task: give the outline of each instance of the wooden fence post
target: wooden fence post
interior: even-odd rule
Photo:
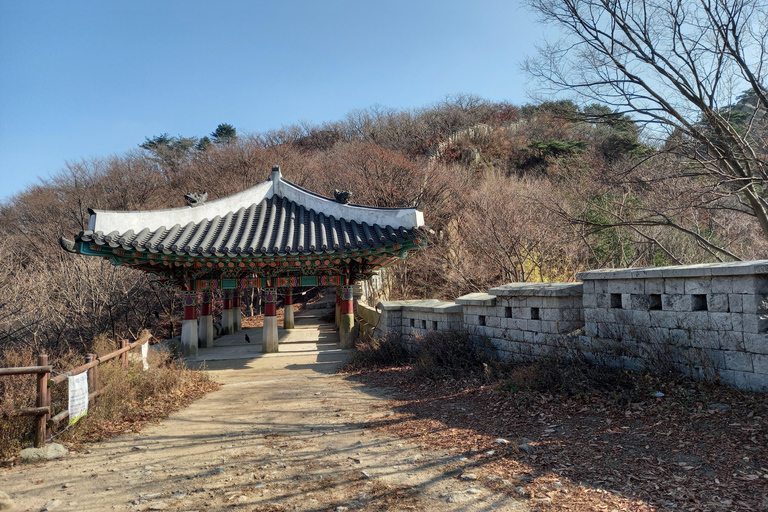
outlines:
[[[41,448],[45,446],[47,430],[47,424],[48,414],[38,414],[35,418],[35,427],[34,447]],[[51,405],[47,403],[48,395],[48,383],[49,373],[37,373],[37,386],[36,407],[45,407]],[[38,354],[38,366],[47,366],[48,356],[44,354]]]
[[[121,354],[121,359],[122,369],[126,371],[128,370],[128,351],[126,351]],[[128,340],[122,338],[121,343],[121,348],[124,348],[129,345],[129,344]]]
[[[88,381],[89,393],[94,393],[98,391],[98,369],[97,371],[98,365],[95,365],[87,370],[88,377]],[[86,363],[91,363],[96,357],[96,355],[92,353],[86,354]]]

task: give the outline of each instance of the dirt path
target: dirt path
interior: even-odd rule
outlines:
[[[460,477],[469,461],[457,453],[424,449],[413,443],[365,428],[368,422],[385,421],[392,415],[381,392],[349,381],[334,373],[349,354],[336,348],[331,326],[319,324],[311,311],[297,322],[297,331],[281,332],[281,353],[257,358],[259,344],[245,344],[242,333],[219,341],[222,346],[202,355],[213,378],[224,386],[156,426],[90,447],[85,453],[73,453],[45,464],[21,466],[0,472],[0,489],[12,496],[16,510],[37,511],[49,507],[58,511],[145,510],[191,511],[216,510],[270,511],[416,510],[433,511],[527,510],[527,506],[505,495],[490,491],[479,482]],[[247,331],[253,340],[261,340],[259,329]],[[233,358],[217,361],[217,354]]]

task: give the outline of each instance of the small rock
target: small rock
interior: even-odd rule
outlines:
[[[524,444],[520,444],[518,447],[519,450],[526,453],[532,453],[535,451],[535,447],[529,444],[525,443]]]
[[[466,493],[471,494],[478,495],[476,494],[481,494],[482,491],[479,489],[475,487],[469,487],[471,488],[467,489]]]
[[[446,501],[449,503],[460,503],[468,501],[472,498],[463,493],[457,493],[459,492],[455,493],[452,493],[448,496]]]
[[[40,512],[47,512],[55,509],[59,507],[62,503],[62,502],[56,499],[54,499],[49,502],[43,506],[40,510]]]
[[[163,502],[158,502],[154,503],[149,506],[149,510],[164,510],[168,508],[167,504]]]
[[[522,497],[527,497],[527,494],[522,486],[518,486],[515,490],[518,495]]]
[[[490,450],[484,453],[487,454],[485,455],[491,456],[495,455],[496,451],[494,450]]]
[[[147,449],[147,446],[145,445],[136,445],[131,448],[132,451],[142,451]]]
[[[371,475],[367,472],[366,471],[362,471],[360,472],[361,476],[362,476],[367,479],[371,479]]]
[[[475,474],[471,473],[464,473],[459,477],[461,480],[468,481],[473,481],[477,480],[477,476]]]
[[[726,404],[717,403],[713,403],[708,406],[708,409],[711,410],[724,411],[730,409],[730,406]]]
[[[69,483],[65,483],[60,487],[63,489],[71,488],[73,484]]]
[[[58,443],[50,443],[41,448],[37,448],[31,447],[23,449],[20,453],[21,460],[25,462],[41,460],[49,460],[59,458],[66,454],[68,451],[66,447]]]
[[[499,438],[494,441],[497,444],[504,445],[509,444],[509,441],[505,439],[501,438]]]
[[[336,512],[343,512],[348,510],[348,507],[339,505],[341,506],[337,506],[335,509]]]
[[[490,475],[486,476],[486,478],[487,481],[499,481],[503,479],[497,475]]]
[[[14,502],[7,493],[0,491],[0,510],[11,510],[14,506]]]
[[[657,391],[653,393],[652,392],[652,396],[657,398],[661,398],[665,396],[665,395],[663,392]]]

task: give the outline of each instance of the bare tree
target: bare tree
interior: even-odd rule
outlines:
[[[768,238],[768,204],[765,191],[768,178],[768,162],[764,133],[768,98],[765,86],[766,51],[768,47],[768,7],[764,0],[529,0],[529,5],[540,14],[543,21],[559,28],[565,36],[560,42],[541,45],[540,56],[525,61],[524,68],[551,92],[566,92],[575,94],[586,102],[600,102],[608,105],[619,114],[630,114],[645,127],[646,136],[666,144],[665,149],[676,149],[682,157],[672,177],[693,177],[699,179],[700,187],[710,189],[711,202],[706,206],[732,209],[757,219],[764,238]],[[683,231],[687,227],[659,216],[658,222]],[[712,249],[720,257],[735,256],[716,247]]]

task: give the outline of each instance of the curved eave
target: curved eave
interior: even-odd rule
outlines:
[[[364,249],[318,253],[274,254],[243,255],[239,256],[213,255],[164,254],[150,251],[130,250],[78,239],[72,244],[72,252],[90,256],[99,256],[112,261],[116,264],[144,267],[148,266],[173,268],[182,266],[211,272],[238,268],[242,272],[252,272],[257,273],[271,269],[280,273],[305,272],[320,267],[324,269],[342,267],[353,261],[364,263],[369,271],[387,267],[394,263],[408,258],[427,245],[425,239],[419,238],[389,245],[370,250]]]
[[[348,204],[341,204],[308,191],[282,178],[279,169],[275,169],[268,180],[234,195],[207,202],[201,206],[142,211],[117,211],[89,209],[90,215],[88,231],[106,233],[148,230],[155,231],[164,226],[196,224],[235,212],[276,196],[283,197],[319,214],[363,222],[373,225],[390,226],[396,229],[414,229],[424,225],[423,214],[414,208],[403,208],[399,209],[370,207]]]

